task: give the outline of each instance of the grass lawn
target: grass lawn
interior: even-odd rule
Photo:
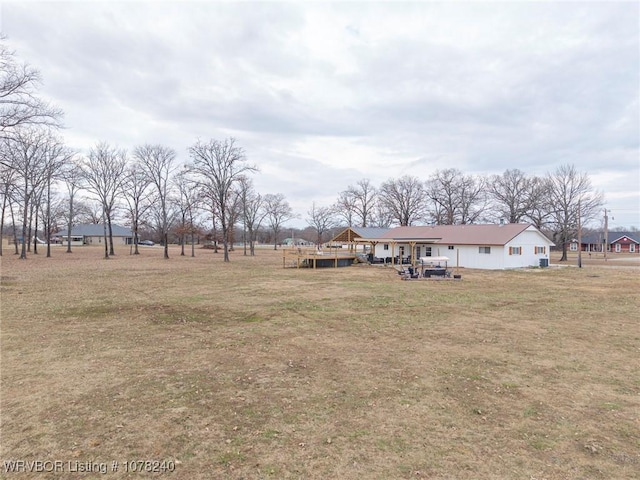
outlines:
[[[401,281],[391,267],[367,266],[315,270],[282,268],[282,253],[266,249],[249,258],[236,251],[225,265],[221,253],[197,249],[195,258],[179,256],[176,248],[165,261],[159,247],[143,248],[140,256],[130,256],[123,246],[111,260],[103,260],[100,247],[76,248],[72,255],[56,248],[49,260],[41,253],[21,262],[6,249],[1,261],[0,388],[0,478],[117,478],[158,477],[177,479],[409,479],[587,479],[640,478],[640,268],[610,261],[581,268],[557,268],[504,271],[461,270],[462,281]],[[7,474],[8,460],[61,462],[55,472]],[[165,474],[131,472],[156,466],[123,462],[165,461]],[[108,466],[109,475],[72,473],[86,464]]]

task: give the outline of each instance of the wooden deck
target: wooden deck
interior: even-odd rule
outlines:
[[[329,267],[335,268],[353,265],[356,255],[352,252],[342,252],[341,249],[329,249],[321,250],[305,248],[289,248],[283,250],[283,268],[325,268]]]

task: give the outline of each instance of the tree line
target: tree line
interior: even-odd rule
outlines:
[[[90,217],[92,222],[104,224],[104,258],[114,255],[113,226],[117,219],[123,219],[132,229],[132,254],[139,254],[138,244],[140,225],[152,226],[164,249],[164,257],[169,258],[169,233],[178,232],[183,256],[187,237],[191,237],[192,256],[194,256],[195,235],[208,231],[215,250],[220,242],[225,261],[229,261],[229,251],[240,227],[250,255],[255,255],[255,243],[259,229],[264,225],[273,230],[275,239],[284,223],[294,217],[291,207],[283,194],[259,194],[255,189],[250,175],[257,171],[257,167],[248,163],[244,152],[234,139],[198,141],[188,149],[191,162],[179,165],[176,152],[172,148],[157,144],[146,144],[135,147],[132,152],[100,141],[83,156],[64,147],[58,138],[49,132],[31,127],[22,127],[0,143],[0,173],[3,182],[1,232],[8,212],[13,224],[14,238],[18,239],[17,224],[21,224],[20,241],[15,247],[21,258],[26,258],[36,232],[44,231],[48,257],[50,256],[51,235],[64,223],[67,229],[67,252],[72,253],[71,231],[81,218]],[[52,185],[59,187],[52,193]]]
[[[140,226],[152,226],[164,247],[164,257],[169,258],[169,232],[178,233],[184,256],[186,239],[190,237],[191,255],[195,255],[194,236],[207,232],[215,248],[221,243],[225,262],[229,260],[229,252],[240,231],[246,254],[254,255],[258,231],[267,228],[273,233],[274,249],[285,223],[297,217],[282,193],[259,194],[251,177],[260,170],[248,162],[244,150],[234,138],[198,140],[188,148],[189,162],[180,164],[173,148],[157,144],[141,144],[129,151],[106,142],[98,142],[84,155],[67,147],[59,134],[62,112],[37,97],[37,89],[41,80],[38,71],[19,62],[0,37],[0,190],[1,199],[0,236],[4,233],[6,220],[12,225],[16,253],[25,259],[37,231],[44,231],[48,257],[51,253],[51,234],[63,224],[67,227],[67,252],[71,252],[71,228],[84,218],[105,225],[104,258],[115,254],[112,227],[116,219],[124,219],[133,231],[133,254],[137,254]],[[593,189],[589,176],[566,163],[543,176],[529,175],[517,169],[510,169],[499,175],[471,175],[454,168],[439,170],[424,179],[409,175],[389,179],[377,186],[365,178],[341,191],[332,205],[317,205],[314,201],[304,218],[314,231],[318,245],[327,240],[327,233],[339,226],[384,227],[424,224],[446,225],[505,222],[510,223],[529,222],[550,235],[566,254],[566,244],[575,237],[578,226],[596,218],[603,204],[603,195]],[[37,242],[33,242],[33,250],[37,253]]]
[[[563,257],[566,257],[566,244],[576,236],[579,223],[586,224],[598,218],[603,204],[603,194],[594,190],[589,175],[578,170],[574,165],[564,164],[543,176],[529,175],[517,169],[508,169],[503,174],[489,175],[471,175],[454,168],[438,170],[425,179],[408,175],[383,182],[377,187],[367,179],[360,180],[340,193],[336,202],[328,206],[317,206],[315,202],[307,214],[307,222],[316,229],[319,243],[323,233],[338,225],[365,227],[380,227],[420,225],[460,225],[478,223],[530,223],[549,235],[555,243],[563,246]]]

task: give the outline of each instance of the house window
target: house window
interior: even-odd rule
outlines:
[[[416,258],[420,258],[421,256],[421,248],[420,246],[416,246]]]
[[[618,253],[621,251],[621,245],[618,243],[616,243],[615,246],[615,252]]]
[[[537,246],[535,247],[534,248],[534,253],[537,254],[545,254],[546,252],[546,247],[544,246],[541,247]]]
[[[522,251],[522,247],[509,247],[509,255],[520,255],[522,254],[521,249]]]
[[[430,257],[432,256],[432,247],[425,247],[425,255],[423,256]]]
[[[629,251],[630,253],[634,253],[635,251],[635,244],[633,243],[632,242],[629,246]]]
[[[389,244],[384,244],[383,246],[383,250],[388,251],[389,249]]]
[[[448,250],[454,250],[454,246],[453,245],[449,245],[448,248]]]
[[[570,251],[577,251],[578,247],[577,249],[577,243],[573,242],[570,245]]]
[[[490,254],[491,252],[491,247],[486,246],[483,246],[479,247],[479,253],[482,254]]]

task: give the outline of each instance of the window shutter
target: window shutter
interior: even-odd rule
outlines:
[[[512,249],[513,251],[512,247],[509,247],[509,255],[512,255]]]

